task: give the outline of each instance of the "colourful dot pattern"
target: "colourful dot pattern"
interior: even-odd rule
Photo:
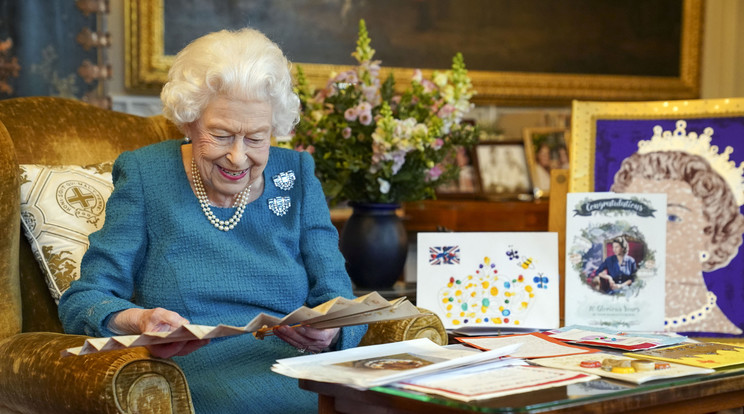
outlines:
[[[439,290],[439,305],[446,320],[455,327],[469,325],[491,325],[518,326],[527,314],[535,298],[535,294],[538,289],[546,289],[550,278],[541,273],[537,276],[525,274],[522,264],[509,267],[510,270],[499,270],[498,266],[489,257],[485,257],[474,271],[461,278],[450,277],[445,286]]]

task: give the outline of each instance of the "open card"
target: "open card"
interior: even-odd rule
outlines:
[[[386,320],[403,319],[420,314],[419,310],[404,297],[389,301],[376,292],[372,292],[352,300],[338,297],[312,308],[303,306],[282,318],[261,313],[243,327],[225,325],[211,326],[188,324],[168,332],[148,332],[138,335],[127,335],[102,338],[88,338],[83,346],[64,350],[61,356],[80,355],[139,346],[153,345],[200,339],[209,339],[270,330],[278,325],[305,326],[322,329],[366,324]]]
[[[681,377],[693,375],[706,374],[714,372],[712,369],[702,368],[672,363],[667,367],[663,369],[652,369],[648,371],[617,372],[604,370],[600,367],[590,368],[581,366],[582,362],[596,361],[600,363],[607,359],[632,361],[637,359],[609,353],[598,353],[589,355],[574,355],[552,358],[536,359],[531,362],[541,366],[553,368],[577,371],[639,384],[652,380]]]

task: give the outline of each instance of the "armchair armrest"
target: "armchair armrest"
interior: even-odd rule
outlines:
[[[167,413],[171,412],[192,413],[193,407],[185,376],[178,366],[171,361],[151,357],[146,349],[138,348],[62,358],[59,352],[70,347],[81,346],[86,337],[82,336],[43,332],[17,334],[0,342],[0,412],[45,413]]]
[[[448,345],[448,335],[440,318],[435,314],[430,311],[423,308],[419,308],[421,314],[410,318],[399,320],[377,322],[369,324],[368,331],[362,339],[359,345],[363,346],[402,341],[423,338],[428,338],[438,345]]]

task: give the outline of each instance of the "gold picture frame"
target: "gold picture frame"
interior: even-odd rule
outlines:
[[[617,120],[652,120],[711,119],[744,116],[744,98],[726,98],[722,99],[710,99],[636,102],[603,102],[573,101],[569,155],[571,165],[568,192],[582,192],[609,191],[609,188],[598,188],[595,184],[595,169],[597,146],[597,122]],[[634,152],[637,148],[637,139],[629,139],[627,143],[628,151]],[[651,139],[652,133],[650,128],[642,139]]]
[[[703,0],[680,0],[681,14],[679,44],[669,46],[679,48],[679,62],[671,62],[678,67],[677,76],[613,75],[585,73],[568,73],[525,71],[485,71],[469,70],[469,75],[478,94],[472,100],[477,104],[527,105],[568,104],[574,99],[591,100],[626,100],[687,99],[699,97],[700,83],[700,49],[702,34]],[[133,93],[158,94],[165,81],[174,56],[165,54],[164,37],[164,0],[125,0],[125,88]],[[310,64],[299,62],[312,86],[324,86],[330,74],[348,70],[349,66],[322,64]],[[401,67],[387,67],[383,65],[382,76],[393,73],[400,86],[405,86],[415,68]],[[433,70],[421,68],[424,76],[431,76]],[[520,49],[519,45],[510,45],[511,49]]]
[[[523,136],[526,156],[533,188],[533,194],[535,198],[548,198],[550,186],[550,170],[555,169],[569,169],[569,158],[568,153],[570,132],[568,128],[558,127],[528,127],[523,129]],[[548,156],[541,161],[540,156]]]
[[[668,217],[665,251],[666,303],[674,303],[673,314],[667,306],[666,328],[678,332],[693,332],[702,336],[741,335],[744,330],[744,311],[737,300],[744,294],[744,249],[740,246],[744,231],[744,191],[741,186],[744,163],[744,98],[710,99],[636,102],[596,102],[574,101],[572,111],[570,156],[571,162],[567,191],[577,193],[614,191],[631,192],[641,188],[649,192],[667,193],[667,208],[658,213]],[[711,299],[702,308],[699,302],[703,295]],[[705,309],[705,313],[696,313],[695,309]],[[712,258],[711,250],[717,253],[716,259]]]

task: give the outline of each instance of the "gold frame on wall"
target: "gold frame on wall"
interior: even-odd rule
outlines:
[[[636,102],[593,102],[577,101],[573,102],[569,152],[570,166],[569,192],[591,192],[596,191],[594,177],[596,145],[597,121],[602,120],[679,119],[702,118],[714,118],[736,116],[744,116],[744,98],[725,98],[719,99]],[[649,132],[648,140],[651,136],[651,130]]]
[[[682,0],[682,27],[680,51],[679,77],[598,75],[594,74],[560,74],[521,72],[468,71],[474,86],[478,93],[473,100],[477,104],[529,105],[542,105],[569,104],[573,99],[590,100],[633,100],[688,99],[699,97],[700,83],[700,49],[702,34],[703,0]],[[128,91],[136,93],[158,94],[165,81],[174,56],[164,54],[164,14],[163,0],[125,0],[125,86]],[[348,70],[348,66],[300,63],[311,85],[324,86],[330,73]],[[382,77],[392,72],[402,87],[406,85],[404,80],[410,79],[414,68],[383,68]],[[424,76],[430,76],[432,71],[423,69]]]

